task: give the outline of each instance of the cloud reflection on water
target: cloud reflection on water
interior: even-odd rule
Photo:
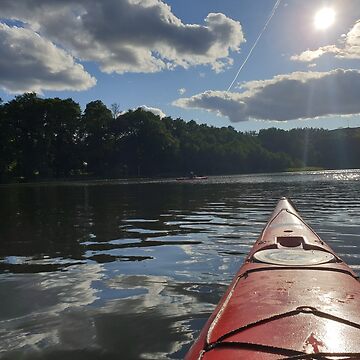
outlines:
[[[61,341],[62,336],[67,332],[63,330],[74,331],[74,326],[68,326],[69,322],[68,314],[75,309],[80,309],[85,306],[92,304],[98,297],[96,289],[92,287],[92,283],[101,279],[102,275],[101,265],[93,264],[85,267],[81,266],[74,266],[71,271],[35,274],[29,274],[21,276],[13,275],[2,276],[0,283],[0,297],[2,301],[0,316],[0,333],[1,343],[0,354],[11,351],[21,350],[26,352],[52,346],[58,345]],[[82,345],[87,346],[89,339]],[[74,321],[74,325],[79,323]]]
[[[76,269],[75,273],[54,274],[34,275],[29,276],[26,283],[20,284],[19,279],[3,282],[10,291],[26,291],[26,296],[18,296],[15,308],[25,308],[22,316],[1,320],[2,353],[6,359],[56,359],[61,356],[81,358],[86,355],[91,359],[113,358],[117,356],[126,359],[154,358],[161,359],[171,358],[171,354],[183,354],[193,339],[199,320],[202,324],[212,311],[224,289],[222,285],[214,285],[187,283],[175,283],[169,277],[140,275],[116,276],[106,280],[107,289],[101,291],[109,292],[128,289],[130,297],[111,299],[98,308],[95,300],[104,295],[93,285],[103,277],[101,265],[88,265],[82,270]],[[141,294],[132,297],[130,290],[141,289]],[[28,299],[42,299],[41,305]],[[4,288],[0,288],[0,295],[5,292]],[[133,339],[137,339],[135,347]],[[81,349],[82,355],[78,356]]]

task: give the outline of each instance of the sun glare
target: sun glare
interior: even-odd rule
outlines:
[[[321,8],[315,15],[314,22],[315,28],[320,30],[324,30],[330,27],[334,23],[335,19],[335,11],[331,8]]]

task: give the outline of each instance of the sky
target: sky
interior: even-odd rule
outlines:
[[[123,111],[143,107],[161,116],[191,120],[217,127],[232,126],[239,131],[253,131],[273,127],[288,129],[300,127],[319,127],[329,129],[360,126],[360,0],[89,0],[1,0],[0,25],[0,98],[7,102],[18,94],[33,91],[44,97],[72,98],[84,108],[91,101],[100,99],[109,107],[116,102]]]

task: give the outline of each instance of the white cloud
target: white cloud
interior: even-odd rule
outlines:
[[[16,93],[30,91],[41,92],[44,90],[85,90],[95,85],[97,81],[85,71],[82,65],[75,63],[74,58],[63,50],[57,47],[49,41],[41,37],[30,29],[11,27],[0,23],[0,88],[11,93]]]
[[[321,47],[316,50],[307,50],[298,55],[292,55],[290,59],[294,61],[309,62],[311,62],[316,59],[324,55],[324,54],[331,53],[335,54],[339,53],[339,49],[334,45],[331,45],[327,46]]]
[[[139,107],[142,109],[142,110],[151,112],[156,115],[160,117],[161,118],[167,117],[166,116],[166,115],[161,109],[147,106],[145,105],[143,105]]]
[[[296,61],[306,62],[310,62],[326,54],[334,54],[336,58],[355,59],[360,59],[360,20],[358,20],[347,34],[343,34],[339,41],[339,45],[330,45],[321,47],[315,50],[307,50],[298,55],[291,56],[291,60]]]
[[[180,88],[179,90],[178,88],[178,92],[180,95],[184,95],[186,93],[186,89],[184,88]]]
[[[220,13],[212,13],[208,14],[203,25],[193,24],[185,24],[173,14],[170,7],[160,0],[59,0],[55,1],[49,0],[1,0],[1,17],[19,20],[38,33],[71,52],[73,56],[83,60],[94,61],[100,65],[101,70],[108,73],[141,72],[151,73],[180,66],[186,68],[196,65],[210,65],[215,71],[219,71],[232,62],[229,57],[230,51],[239,51],[240,45],[245,41],[240,23],[231,19]]]
[[[226,116],[233,122],[247,121],[253,119],[261,120],[284,121],[296,119],[306,119],[332,115],[339,115],[360,114],[360,71],[339,69],[326,72],[298,72],[276,76],[272,79],[246,82],[241,85],[242,92],[207,91],[188,98],[182,98],[177,100],[172,104],[184,108],[195,108],[210,111],[222,116]]]

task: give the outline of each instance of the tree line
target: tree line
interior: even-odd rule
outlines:
[[[360,168],[360,128],[331,130],[320,129],[295,129],[287,131],[273,128],[249,133],[238,132],[231,126],[219,128],[181,119],[163,118],[141,109],[131,110],[121,113],[117,104],[110,109],[100,100],[89,102],[83,112],[78,103],[71,99],[41,98],[34,93],[28,93],[18,96],[6,103],[0,101],[0,181],[33,181],[37,179],[51,179],[81,176],[104,177],[125,177],[174,176],[192,173],[209,175],[283,171],[291,168],[316,167],[332,169],[341,168]]]

